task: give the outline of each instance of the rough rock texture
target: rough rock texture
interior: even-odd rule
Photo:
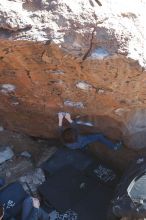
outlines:
[[[100,1],[94,0],[76,0],[72,1],[66,0],[35,0],[6,0],[4,1],[0,0],[0,116],[1,124],[5,127],[36,136],[48,137],[52,137],[56,136],[57,130],[57,112],[62,111],[68,111],[72,113],[74,117],[80,116],[80,120],[93,123],[93,127],[89,127],[88,131],[93,131],[100,130],[113,139],[123,139],[126,146],[133,148],[139,148],[146,147],[146,124],[145,120],[146,114],[146,78],[145,71],[146,63],[145,38],[144,34],[145,24],[145,12],[146,0],[135,0],[133,5],[133,0],[111,0]]]
[[[34,170],[28,173],[26,173],[28,174],[19,178],[20,182],[22,183],[25,190],[29,193],[30,193],[29,189],[30,190],[31,188],[31,192],[33,192],[34,194],[37,190],[38,186],[42,184],[45,180],[45,176],[42,169],[40,168],[38,168]],[[29,186],[30,188],[27,187]]]
[[[14,181],[19,180],[21,180],[21,182],[26,182],[29,184],[32,191],[35,191],[36,187],[44,181],[44,175],[42,171],[39,167],[44,160],[49,159],[56,150],[55,146],[54,148],[55,142],[51,141],[36,139],[14,132],[6,130],[0,131],[0,177],[5,179],[5,181],[7,184]],[[24,183],[24,188],[28,187]]]
[[[6,183],[8,183],[14,181],[19,177],[27,173],[31,170],[33,170],[33,166],[32,162],[24,158],[15,158],[15,160],[8,161],[7,163],[3,163],[0,167],[0,171],[1,177],[3,177],[5,179]]]
[[[14,155],[13,151],[12,150],[9,146],[0,146],[0,164],[1,164],[6,161],[12,159],[12,158]]]

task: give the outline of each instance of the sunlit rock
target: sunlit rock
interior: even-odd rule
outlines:
[[[76,86],[78,88],[84,90],[88,90],[92,88],[92,85],[89,84],[85,82],[81,81],[77,83]]]
[[[79,108],[84,108],[84,104],[81,102],[75,102],[68,100],[67,99],[64,103],[65,106],[78,108],[81,109]]]
[[[140,148],[145,147],[145,133],[144,116],[137,119],[141,124],[139,129],[133,112],[137,109],[145,109],[146,105],[146,101],[145,97],[146,93],[146,53],[144,48],[146,43],[145,32],[145,15],[146,1],[132,0],[119,0],[117,5],[117,0],[93,1],[95,0],[77,0],[73,1],[65,0],[43,1],[19,0],[12,1],[6,0],[0,2],[0,17],[1,21],[0,28],[0,119],[1,123],[11,129],[34,136],[47,137],[57,137],[57,112],[70,112],[74,119],[78,115],[86,118],[93,126],[90,127],[90,131],[100,131],[114,140],[122,139],[126,147],[136,148],[136,144]]]

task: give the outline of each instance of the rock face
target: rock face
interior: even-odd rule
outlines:
[[[1,124],[5,127],[36,136],[48,137],[52,137],[56,136],[57,130],[57,113],[60,111],[67,111],[72,113],[74,117],[78,116],[80,120],[94,125],[87,130],[99,130],[114,139],[123,139],[126,146],[133,148],[139,148],[146,147],[146,135],[145,137],[146,126],[145,119],[146,113],[145,109],[146,105],[146,58],[144,28],[145,22],[145,12],[146,0],[135,0],[133,5],[133,0],[119,0],[117,5],[117,0],[108,0],[104,1],[92,0],[76,0],[72,1],[66,0],[38,0],[34,1],[30,0],[6,0],[0,2],[0,116]]]

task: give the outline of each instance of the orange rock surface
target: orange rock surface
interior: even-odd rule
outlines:
[[[103,18],[100,14],[97,18],[96,3],[91,6],[91,15],[87,10],[84,15],[79,12],[79,16],[89,15],[87,21],[84,17],[82,22],[77,16],[69,4],[70,12],[58,11],[62,7],[66,8],[68,3],[64,0],[61,7],[61,2],[54,1],[50,7],[42,4],[40,13],[49,13],[42,19],[36,4],[35,7],[31,1],[26,1],[22,6],[23,11],[31,12],[33,16],[33,20],[18,23],[8,26],[7,19],[1,27],[0,52],[0,118],[1,124],[10,129],[41,137],[55,137],[57,134],[57,113],[60,111],[66,111],[71,113],[74,118],[78,117],[81,121],[93,123],[92,127],[82,127],[83,132],[91,132],[100,131],[114,140],[122,139],[126,147],[135,148],[139,148],[146,147],[146,124],[145,120],[146,114],[146,76],[145,67],[139,59],[144,58],[142,54],[138,60],[127,56],[128,45],[132,42],[132,35],[126,38],[128,32],[116,34],[117,30],[113,28],[113,33],[109,33],[110,29],[107,28],[107,15],[112,16],[108,14]],[[46,20],[48,27],[46,27],[45,19],[49,16],[55,16],[56,12],[56,23],[59,29],[55,30],[54,24],[54,32],[63,36],[64,42],[58,40],[57,35],[53,36],[53,20]],[[32,36],[37,37],[36,32],[37,24],[38,26],[37,34],[41,33],[44,24],[45,33],[49,40],[34,40]],[[127,14],[121,15],[121,23],[126,17],[130,24],[132,15]],[[35,26],[31,23],[36,17],[40,23],[35,22]],[[95,12],[96,17],[92,23]],[[57,19],[59,12],[61,17]],[[80,3],[84,4],[82,0],[79,0]],[[0,5],[0,11],[1,9],[4,5]],[[56,7],[54,11],[52,7]],[[126,13],[123,9],[123,13]]]

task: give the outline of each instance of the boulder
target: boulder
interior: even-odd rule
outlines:
[[[133,130],[135,125],[135,117],[133,112],[140,111],[146,107],[146,101],[145,97],[146,91],[146,77],[145,73],[146,63],[146,55],[144,50],[145,40],[144,34],[145,24],[145,11],[146,1],[132,0],[119,0],[118,5],[116,0],[107,0],[103,1],[91,0],[77,0],[73,1],[63,0],[55,0],[51,1],[43,0],[38,0],[34,1],[28,0],[6,0],[0,3],[0,16],[1,20],[0,31],[0,122],[7,128],[34,136],[49,138],[57,136],[57,113],[61,111],[68,111],[73,115],[73,119],[80,115],[80,120],[95,125],[87,128],[89,132],[101,131],[109,137],[115,140],[122,139],[127,147],[138,149],[145,147],[145,129],[141,120],[140,131],[136,126],[136,132]]]

